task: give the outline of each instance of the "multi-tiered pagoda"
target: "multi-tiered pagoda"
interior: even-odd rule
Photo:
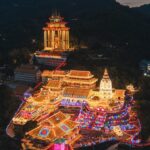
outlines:
[[[44,32],[44,50],[59,51],[65,51],[69,50],[69,32],[70,28],[66,26],[67,22],[65,22],[63,16],[62,18],[59,14],[55,13],[57,14],[53,14],[49,19],[50,20],[47,24],[47,26],[43,28]]]
[[[43,50],[39,51],[38,50],[35,54],[36,59],[39,64],[41,64],[49,66],[54,66],[65,65],[67,58],[67,52],[73,50],[73,48],[70,48],[69,39],[69,32],[70,28],[66,26],[67,22],[65,22],[63,17],[59,16],[61,15],[57,13],[54,13],[49,19],[49,21],[46,26],[46,27],[43,28],[44,34],[44,46]]]

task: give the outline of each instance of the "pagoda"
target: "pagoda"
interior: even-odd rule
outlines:
[[[63,16],[62,18],[58,12],[54,12],[49,19],[49,21],[43,29],[44,33],[44,44],[43,50],[37,51],[35,53],[35,57],[38,63],[46,66],[54,66],[52,67],[64,66],[66,63],[67,58],[68,54],[67,52],[74,50],[73,48],[70,48],[69,39],[69,32],[70,28],[68,27],[67,26],[67,22],[65,22]]]
[[[69,32],[70,28],[66,26],[67,22],[65,22],[63,17],[62,17],[56,12],[57,13],[53,13],[51,17],[49,19],[49,23],[48,21],[47,26],[43,28],[44,32],[44,50],[48,50],[52,51],[57,50],[65,51],[69,50]]]
[[[100,82],[100,89],[99,87],[100,91],[100,97],[103,99],[111,99],[113,95],[112,92],[112,83],[108,74],[108,73],[107,69],[105,69],[103,77],[101,81]]]

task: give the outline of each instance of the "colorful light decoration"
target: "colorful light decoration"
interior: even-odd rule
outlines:
[[[39,136],[43,137],[41,138],[45,138],[49,135],[50,131],[49,128],[45,128],[47,127],[43,128],[39,131]]]
[[[117,107],[121,110],[115,109],[113,109],[110,111],[102,109],[104,108],[98,107],[95,109],[88,107],[89,106],[87,102],[84,97],[75,97],[78,98],[82,98],[83,101],[78,100],[71,98],[72,99],[66,98],[62,99],[60,105],[66,107],[80,107],[80,111],[78,116],[75,120],[80,124],[79,127],[82,128],[92,130],[100,131],[101,130],[106,132],[109,136],[113,136],[110,138],[103,138],[99,141],[100,143],[111,140],[116,140],[116,137],[113,137],[114,135],[111,134],[115,126],[119,127],[121,132],[127,134],[131,138],[125,139],[121,139],[121,142],[126,142],[135,145],[139,143],[141,141],[138,139],[136,139],[139,134],[141,130],[141,125],[138,118],[137,118],[136,114],[132,113],[131,109],[134,103],[133,96],[129,97],[129,95],[126,96],[128,96],[127,100],[125,97],[126,102],[125,100],[124,106],[119,105],[121,106]],[[28,119],[32,118],[35,114],[36,117],[37,110],[35,110],[36,111],[31,110],[35,107],[32,105],[28,105],[27,109],[32,111],[25,111],[25,110],[21,112],[21,116]],[[50,134],[50,130],[48,127],[44,127],[39,131],[38,135],[43,138],[45,138]],[[62,123],[60,127],[60,128],[66,132],[68,132],[70,128]],[[85,111],[82,106],[87,106]],[[38,109],[38,113],[41,111],[39,110]],[[69,96],[71,95],[67,95],[65,96]],[[132,119],[135,118],[135,120]],[[92,143],[95,144],[95,143],[96,142]]]
[[[61,105],[64,106],[72,106],[81,107],[86,105],[87,104],[83,99],[82,103],[81,101],[66,99],[64,99],[61,101]]]

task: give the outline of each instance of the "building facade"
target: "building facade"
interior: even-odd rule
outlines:
[[[59,50],[64,51],[69,50],[69,29],[70,31],[69,27],[66,26],[67,22],[65,22],[63,16],[62,18],[59,14],[55,13],[57,14],[51,14],[53,15],[49,18],[49,22],[48,22],[46,27],[43,28],[44,32],[44,50],[51,50],[51,51],[55,50]]]
[[[55,14],[51,14],[53,15],[49,18],[49,22],[48,22],[46,27],[43,28],[44,34],[44,46],[43,50],[35,52],[35,54],[34,55],[38,63],[43,65],[50,66],[54,66],[52,67],[58,66],[62,64],[66,64],[68,54],[67,53],[68,51],[72,51],[73,49],[74,48],[70,48],[69,39],[69,32],[70,28],[65,25],[68,23],[63,20],[65,19],[58,14],[56,12]]]
[[[41,76],[41,71],[33,65],[29,65],[31,64],[27,65],[22,65],[15,70],[14,75],[15,81],[20,81],[32,83],[35,83],[40,80]]]
[[[77,87],[89,89],[92,89],[96,87],[96,83],[98,80],[99,79],[95,78],[93,74],[89,71],[76,70],[64,71],[49,71],[45,70],[47,71],[43,71],[42,76],[42,81],[44,82],[48,80],[49,79],[54,79],[61,80],[63,87]]]

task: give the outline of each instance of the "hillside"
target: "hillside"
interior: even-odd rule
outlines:
[[[126,7],[120,5],[113,0],[81,0],[69,0],[71,1],[63,0],[51,0],[53,1],[45,0],[43,3],[43,0],[28,0],[24,1],[16,0],[1,0],[0,5],[0,20],[1,18],[0,27],[1,30],[0,35],[0,46],[1,52],[7,53],[15,48],[20,48],[25,47],[34,50],[42,47],[42,43],[43,38],[42,33],[42,28],[45,24],[53,9],[57,8],[65,18],[70,24],[72,31],[72,36],[77,38],[79,43],[83,43],[87,45],[91,48],[96,47],[96,48],[102,45],[107,45],[111,44],[117,46],[125,47],[127,49],[138,52],[139,51],[143,53],[142,57],[147,56],[147,49],[149,49],[150,30],[149,25],[150,25],[150,21],[138,12],[130,9]],[[36,39],[37,43],[32,43],[32,39]]]
[[[134,8],[134,10],[139,12],[147,16],[149,16],[150,14],[150,5],[146,5],[142,6],[138,8]]]

